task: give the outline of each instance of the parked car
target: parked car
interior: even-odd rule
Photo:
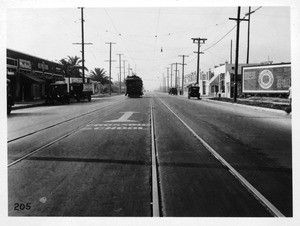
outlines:
[[[66,83],[62,81],[58,81],[58,82],[50,84],[50,90],[49,94],[46,98],[46,104],[50,103],[59,102],[63,104],[65,103],[69,104],[70,102],[70,96],[67,90],[67,85]]]
[[[178,95],[178,93],[177,88],[173,87],[169,89],[169,94],[172,95]]]
[[[10,112],[11,114],[12,106],[14,106],[14,100],[11,94],[10,81],[11,80],[7,79],[7,113],[9,116]]]
[[[200,88],[199,86],[194,84],[195,85],[192,85],[188,86],[188,99],[190,99],[190,97],[198,97],[196,98],[200,99],[200,94],[199,92]]]

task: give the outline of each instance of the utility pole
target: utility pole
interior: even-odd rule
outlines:
[[[171,74],[170,87],[172,87],[172,77],[173,69],[173,65],[176,63],[169,64],[171,65]]]
[[[246,21],[249,19],[240,19],[240,9],[241,7],[239,5],[237,13],[237,18],[228,18],[231,20],[236,20],[237,22],[236,42],[236,46],[235,63],[235,69],[234,86],[234,102],[238,101],[237,100],[237,82],[238,70],[238,66],[239,46],[239,35],[240,25],[240,21]]]
[[[124,55],[122,54],[116,54],[119,55],[119,93],[121,93],[121,55]]]
[[[199,44],[205,44],[205,41],[208,39],[202,38],[192,38],[193,42],[193,43],[197,43],[198,45],[198,51],[193,53],[197,53],[197,82],[195,83],[199,84],[199,72],[200,58],[200,54],[205,54],[202,52],[200,52],[200,49],[201,45]]]
[[[126,60],[123,60],[123,71],[124,81],[125,83],[125,64]]]
[[[82,80],[84,84],[85,82],[85,69],[84,62],[85,64],[84,51],[84,45],[90,45],[93,43],[84,43],[84,22],[83,9],[84,9],[83,7],[79,7],[80,10],[81,8],[81,26],[82,42],[80,43],[72,43],[75,44],[81,44],[82,46],[82,52],[81,50],[82,54]]]
[[[230,52],[230,64],[232,64],[232,41],[231,39]]]
[[[175,87],[177,90],[177,84],[178,86],[177,81],[177,71],[178,73],[177,65],[181,63],[177,63],[176,61],[175,66],[176,64],[175,71]]]
[[[111,95],[111,63],[112,61],[111,56],[112,48],[112,44],[117,44],[115,43],[109,42],[105,44],[109,44],[110,46],[110,52],[109,67],[109,81],[110,79],[109,88],[109,95]]]
[[[249,64],[249,53],[250,39],[250,19],[251,11],[251,7],[249,7],[248,20],[248,30],[247,45],[247,59],[246,63]]]
[[[178,56],[182,56],[183,60],[182,65],[182,82],[181,80],[182,84],[182,91],[181,95],[183,95],[184,85],[184,65],[186,65],[184,62],[185,57],[190,57],[187,55],[180,55]]]
[[[163,84],[162,82],[163,85],[162,86],[162,92],[165,92],[166,88],[166,80],[163,72],[162,79]]]
[[[85,71],[84,60],[85,62],[84,53],[84,26],[83,11],[83,7],[81,7],[81,19],[82,35],[82,79],[84,84],[85,82]]]
[[[250,44],[250,15],[256,11],[255,9],[255,11],[251,11],[251,7],[249,7],[249,12],[245,15],[247,16],[248,14],[248,32],[247,47],[247,64],[249,64],[249,60]]]
[[[169,90],[169,71],[170,67],[167,67],[167,93]]]

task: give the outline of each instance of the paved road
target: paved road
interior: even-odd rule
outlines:
[[[119,96],[103,99],[95,99],[89,103],[77,103],[63,106],[39,107],[14,111],[8,119],[8,210],[9,216],[153,216],[157,207],[160,216],[183,216],[216,217],[224,216],[245,217],[269,217],[277,213],[292,217],[291,118],[283,115],[253,110],[231,105],[172,96],[161,94],[148,93],[142,98],[130,98]],[[155,200],[155,188],[153,168],[158,170],[157,180],[158,200]],[[254,187],[255,192],[248,187],[247,183]],[[265,198],[271,205],[264,203]],[[246,185],[241,178],[246,180]]]

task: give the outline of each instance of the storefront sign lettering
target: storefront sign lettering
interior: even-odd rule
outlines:
[[[31,62],[26,60],[19,59],[19,66],[22,68],[31,69]]]

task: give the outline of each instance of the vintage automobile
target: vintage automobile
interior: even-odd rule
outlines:
[[[169,90],[169,94],[172,95],[177,95],[178,93],[177,88],[173,87],[172,86]]]
[[[70,102],[70,96],[67,90],[67,84],[63,81],[56,81],[58,82],[52,83],[50,85],[49,95],[46,98],[46,104],[50,103],[59,102],[63,104],[65,103],[69,104]]]
[[[74,83],[70,84],[70,96],[76,99],[78,103],[80,100],[81,99],[86,99],[90,102],[91,101],[91,97],[93,93],[92,88],[92,84],[82,83]]]
[[[200,95],[199,91],[200,89],[199,85],[195,84],[188,86],[188,99],[190,99],[190,97],[198,97],[196,98],[200,99]]]

